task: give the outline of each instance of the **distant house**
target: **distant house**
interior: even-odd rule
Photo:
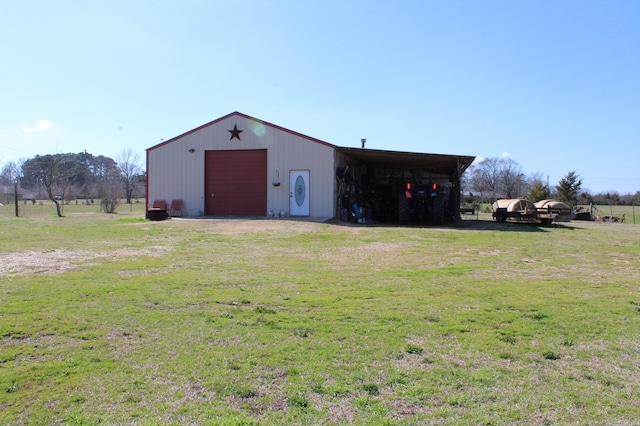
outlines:
[[[373,150],[362,148],[340,147],[252,117],[238,112],[234,112],[147,149],[147,209],[151,209],[155,200],[165,200],[168,204],[174,199],[181,199],[189,215],[207,215],[222,216],[251,215],[268,216],[276,212],[289,216],[329,218],[337,217],[341,197],[345,197],[345,174],[352,181],[350,185],[365,197],[377,188],[387,188],[392,180],[411,176],[412,171],[419,169],[425,172],[420,177],[427,182],[437,182],[448,188],[452,206],[459,206],[460,176],[476,157]]]
[[[6,204],[14,202],[15,191],[15,187],[12,185],[0,185],[0,202]],[[29,200],[35,197],[34,193],[18,186],[18,200]]]

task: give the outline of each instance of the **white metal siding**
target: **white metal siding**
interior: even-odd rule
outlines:
[[[184,211],[195,210],[203,211],[204,181],[204,153],[208,150],[222,150],[267,149],[267,186],[267,210],[289,210],[289,169],[310,169],[310,215],[314,217],[333,217],[335,200],[334,191],[334,148],[294,133],[285,131],[239,115],[232,115],[220,121],[196,130],[183,136],[148,150],[148,200],[150,205],[154,199],[164,199],[168,202],[175,198],[182,198],[185,203]],[[234,129],[234,124],[241,131],[239,139],[230,140],[231,135],[228,130]],[[279,175],[280,186],[273,186],[272,182],[277,174]]]

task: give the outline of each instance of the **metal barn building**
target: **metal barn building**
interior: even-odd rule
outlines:
[[[205,215],[210,216],[275,215],[346,219],[346,213],[359,196],[361,205],[378,210],[380,218],[388,216],[393,203],[388,206],[381,199],[396,197],[398,191],[394,182],[408,179],[439,183],[446,191],[451,216],[459,215],[459,187],[461,175],[475,157],[411,153],[340,147],[237,112],[234,112],[147,149],[147,210],[151,210],[155,200],[183,200],[182,213],[191,216]],[[378,194],[366,200],[367,194]]]

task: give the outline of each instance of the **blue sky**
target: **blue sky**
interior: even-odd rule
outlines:
[[[526,174],[538,173],[553,184],[574,169],[591,192],[617,191],[622,194],[640,192],[640,1],[490,1],[261,0],[185,1],[24,1],[3,1],[0,17],[0,164],[36,155],[84,151],[116,158],[123,149],[132,148],[144,160],[146,148],[234,111],[238,111],[339,146],[360,147],[360,138],[367,138],[367,148],[488,157],[508,156],[522,165]]]

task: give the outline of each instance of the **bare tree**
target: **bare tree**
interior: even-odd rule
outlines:
[[[481,196],[489,196],[493,199],[498,198],[498,187],[500,178],[501,164],[501,159],[497,158],[486,158],[474,167],[472,178],[472,189],[481,193]]]
[[[43,185],[49,199],[55,204],[57,215],[63,218],[63,202],[62,195],[68,183],[68,178],[75,173],[75,163],[69,160],[68,155],[59,154],[51,155],[37,156],[32,159],[26,161],[23,165],[23,174],[28,176],[31,179],[37,181]]]
[[[0,174],[0,184],[5,185],[10,185],[19,180],[21,173],[21,165],[15,162],[11,161],[4,165]]]
[[[524,173],[522,171],[522,166],[512,159],[507,158],[499,160],[499,173],[498,186],[501,192],[508,198],[515,198],[524,196],[525,191],[527,184]]]
[[[15,212],[16,218],[19,214],[18,207],[18,185],[20,177],[20,168],[18,164],[14,162],[7,162],[0,173],[0,185],[4,187],[5,191],[0,194],[0,203],[9,203],[13,200],[15,207]],[[6,190],[11,187],[14,189],[11,192]]]
[[[473,165],[471,166],[465,170],[461,177],[460,182],[460,189],[461,193],[469,192],[473,189],[472,187],[473,181],[472,183],[472,178],[475,168]]]
[[[126,202],[130,204],[132,199],[134,190],[136,186],[136,178],[142,173],[142,169],[140,165],[140,156],[130,148],[126,148],[121,151],[118,156],[118,166],[120,169],[125,189]]]
[[[122,189],[122,184],[118,176],[104,178],[99,185],[99,192],[101,207],[105,213],[115,213],[116,210],[120,203],[120,197]]]
[[[471,186],[474,191],[480,192],[482,197],[488,197],[493,200],[500,198],[515,198],[524,196],[528,190],[529,184],[520,164],[514,160],[509,158],[486,158],[472,168],[470,180]]]
[[[101,207],[105,213],[115,213],[116,208],[119,206],[124,187],[122,177],[121,171],[116,162],[107,157],[100,156],[96,158],[98,167],[95,169],[98,173],[96,183],[100,199]]]

